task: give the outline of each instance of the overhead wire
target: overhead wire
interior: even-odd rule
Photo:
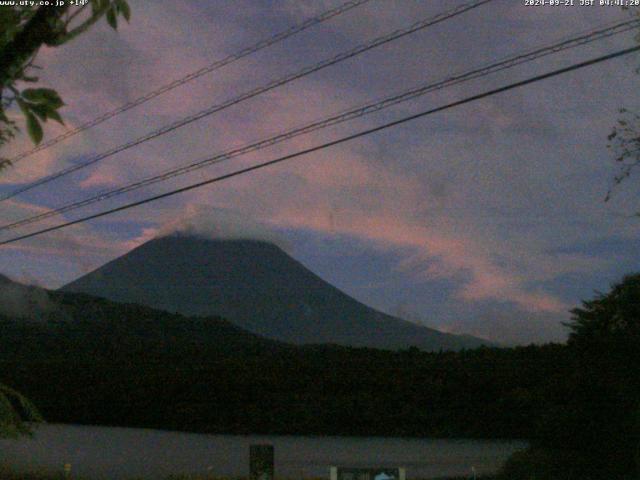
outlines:
[[[58,171],[43,178],[0,196],[0,201],[5,201],[20,194],[87,167],[116,154],[161,136],[206,117],[281,86],[330,66],[361,54],[372,49],[457,16],[495,0],[476,0],[458,6],[437,15],[416,22],[408,27],[399,29],[317,63],[256,88],[228,100],[220,104],[216,104],[192,115],[188,116],[134,140],[118,146],[82,162]]]
[[[59,143],[79,133],[94,127],[112,118],[191,81],[284,40],[297,34],[313,26],[331,19],[369,2],[370,0],[351,0],[336,7],[323,12],[300,23],[275,34],[252,45],[241,49],[223,58],[153,90],[112,110],[108,111],[33,148],[23,152],[11,158],[10,162],[15,163],[34,154]]]
[[[640,46],[635,46],[558,69],[490,90],[456,101],[371,128],[328,142],[296,152],[268,161],[173,190],[74,220],[2,241],[0,241],[0,246],[13,243],[95,219],[169,197],[244,174],[255,171],[340,144],[430,115],[534,83],[550,78],[640,51]]]
[[[475,79],[529,62],[553,54],[597,41],[635,29],[640,26],[640,19],[633,19],[604,26],[562,40],[546,46],[537,48],[484,65],[463,73],[452,75],[442,80],[422,85],[377,101],[346,110],[334,115],[288,131],[269,138],[240,147],[176,168],[168,169],[163,172],[114,189],[101,192],[93,196],[58,207],[54,209],[0,226],[0,231],[10,230],[78,209],[102,201],[215,164],[252,152],[266,148],[301,135],[361,117],[410,100],[428,93]]]

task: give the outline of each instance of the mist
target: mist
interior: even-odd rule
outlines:
[[[290,244],[268,224],[259,221],[247,215],[227,209],[223,209],[202,205],[196,205],[188,207],[184,216],[166,224],[158,230],[156,238],[160,238],[172,235],[183,235],[212,240],[251,240],[262,241],[274,244],[288,252],[292,249]]]
[[[46,290],[36,286],[26,285],[12,281],[6,276],[0,275],[0,314],[15,319],[40,320],[44,314],[51,313],[55,308],[55,304],[50,298]]]

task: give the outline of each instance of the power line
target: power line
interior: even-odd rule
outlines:
[[[219,104],[210,107],[195,114],[191,115],[134,140],[91,158],[85,161],[54,173],[40,180],[14,190],[0,197],[0,201],[3,201],[64,176],[94,164],[113,155],[158,137],[220,111],[300,78],[363,53],[367,51],[420,30],[444,21],[481,6],[494,0],[477,0],[458,6],[451,10],[417,22],[407,28],[399,29],[366,43],[293,73],[285,76]]]
[[[295,35],[313,26],[328,20],[366,3],[371,0],[351,0],[335,8],[331,9],[280,32],[253,45],[244,48],[196,71],[190,73],[141,96],[76,127],[10,159],[14,163],[52,146],[72,136],[101,124],[107,120],[127,111],[169,91],[207,74]]]
[[[438,107],[412,115],[329,142],[277,158],[263,163],[248,167],[187,186],[91,215],[62,224],[6,240],[0,242],[0,246],[5,245],[77,224],[125,210],[218,182],[302,156],[340,144],[408,122],[442,111],[514,89],[566,73],[639,51],[640,46],[635,46],[543,74],[539,75],[495,89],[478,94]]]
[[[453,75],[441,81],[420,86],[366,105],[349,109],[329,117],[263,140],[227,151],[181,167],[170,169],[162,173],[110,190],[104,191],[94,196],[58,207],[52,210],[0,226],[0,231],[13,229],[33,223],[111,198],[147,186],[249,153],[271,146],[298,136],[364,116],[415,98],[428,93],[488,75],[562,51],[580,46],[634,29],[640,26],[640,20],[634,19],[614,24],[568,38],[558,42],[497,61],[461,74]]]

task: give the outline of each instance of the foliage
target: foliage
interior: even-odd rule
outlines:
[[[636,478],[640,441],[640,369],[639,341],[640,274],[627,276],[606,294],[599,294],[573,311],[569,344],[503,348],[483,348],[457,352],[392,351],[324,345],[292,346],[255,336],[219,318],[190,318],[132,304],[119,304],[83,294],[49,292],[57,307],[35,322],[20,322],[0,317],[0,381],[21,387],[51,421],[85,424],[158,428],[209,433],[372,435],[466,438],[527,438],[531,448],[512,457],[505,467],[504,479],[615,480]]]
[[[209,433],[239,433],[426,436],[439,437],[516,438],[531,435],[544,382],[561,374],[567,347],[556,345],[507,349],[489,348],[459,352],[390,351],[322,345],[297,347],[257,337],[223,320],[212,318],[189,318],[131,304],[123,305],[86,295],[52,292],[49,297],[59,306],[39,322],[23,323],[0,319],[0,380],[15,385],[36,402],[48,421],[158,428]]]
[[[65,477],[64,472],[55,472],[41,471],[38,469],[31,470],[27,473],[22,471],[18,472],[14,469],[4,465],[0,464],[0,478],[3,480],[69,480],[69,476]],[[84,480],[74,476],[73,480]]]
[[[83,6],[73,7],[67,1],[65,5],[53,6],[45,6],[21,5],[28,2],[17,2],[12,6],[3,6],[0,18],[0,147],[12,140],[19,129],[16,122],[7,116],[7,111],[16,102],[25,120],[27,133],[35,144],[39,144],[44,136],[41,123],[51,119],[62,124],[62,119],[58,111],[64,104],[55,90],[47,88],[20,88],[23,83],[36,83],[39,79],[31,73],[36,68],[34,61],[41,46],[58,47],[79,36],[104,16],[111,27],[117,29],[117,16],[122,16],[128,21],[130,17],[130,9],[126,0],[91,0]],[[8,159],[0,157],[0,169],[11,163]],[[86,8],[90,5],[90,11]]]
[[[595,299],[583,302],[583,306],[572,310],[573,317],[568,326],[571,330],[569,340],[570,344],[577,346],[591,345],[595,342],[613,342],[617,345],[629,343],[637,346],[640,341],[640,274],[626,275],[621,282],[612,286],[611,291],[607,294],[598,294]]]
[[[574,479],[589,480],[590,477],[579,476],[585,471],[589,472],[587,460],[574,452],[562,451],[558,452],[540,448],[530,448],[523,451],[517,452],[508,459],[499,476],[499,480],[555,480]]]
[[[176,474],[168,476],[166,480],[246,480],[246,477],[232,477],[234,478],[227,477],[223,477],[217,476],[213,474],[181,474],[175,475]]]
[[[597,480],[636,479],[640,472],[640,367],[640,274],[627,275],[606,294],[597,294],[594,299],[583,302],[581,307],[573,309],[571,322],[567,325],[571,330],[567,350],[567,369],[560,382],[548,382],[543,396],[544,404],[536,420],[535,434],[531,436],[532,446],[529,450],[512,458],[505,468],[505,479],[561,479],[577,478]]]
[[[130,17],[130,8],[125,0],[91,0],[83,6],[72,8],[68,1],[65,5],[36,7],[34,2],[15,2],[14,6],[6,5],[1,7],[0,24],[0,147],[11,141],[19,130],[16,121],[7,116],[7,112],[15,102],[24,117],[28,135],[35,144],[39,144],[44,136],[41,123],[50,119],[64,124],[58,111],[64,104],[57,92],[49,88],[22,88],[21,84],[35,84],[40,80],[31,74],[31,70],[35,69],[34,60],[41,46],[57,47],[66,43],[84,32],[104,15],[111,27],[117,29],[117,18],[120,14],[128,21]],[[0,435],[15,435],[27,431],[20,412],[30,420],[38,419],[39,415],[27,399],[12,389],[0,384]],[[0,170],[10,164],[10,160],[0,155]],[[88,16],[83,13],[90,4],[91,10]]]
[[[632,172],[640,163],[640,112],[634,111],[627,108],[620,108],[620,117],[607,138],[608,142],[607,147],[612,150],[615,156],[615,160],[618,165],[618,172],[613,179],[613,185],[608,191],[605,197],[605,201],[609,201],[612,197],[614,191],[624,180],[630,176]],[[627,10],[640,18],[640,11],[634,10],[627,6],[623,7],[623,10]],[[635,36],[635,40],[640,44],[640,32]],[[635,72],[640,74],[640,67],[638,67]]]
[[[18,392],[4,385],[0,385],[0,437],[17,437],[17,436],[31,433],[29,426],[26,422],[36,422],[43,421],[38,411],[31,402]]]
[[[620,111],[621,117],[613,128],[608,138],[608,148],[611,149],[615,156],[615,160],[619,166],[618,174],[614,178],[613,185],[606,194],[605,201],[610,200],[614,189],[627,178],[630,176],[633,170],[640,162],[640,115],[623,107]]]

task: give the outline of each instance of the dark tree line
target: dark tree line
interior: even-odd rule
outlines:
[[[497,438],[519,438],[529,436],[533,430],[532,419],[542,401],[544,382],[563,374],[566,348],[559,345],[508,349],[486,348],[472,351],[429,353],[413,349],[398,352],[333,346],[295,347],[254,336],[221,319],[191,319],[135,305],[122,305],[80,294],[52,293],[52,300],[59,308],[36,320],[17,322],[7,319],[0,321],[0,381],[19,389],[39,407],[47,421],[165,428],[201,432],[338,434]]]
[[[572,311],[572,320],[568,325],[571,331],[566,351],[569,365],[562,377],[546,386],[545,405],[537,419],[531,447],[528,451],[515,456],[507,466],[505,478],[514,480],[534,478],[539,479],[640,479],[640,274],[627,276],[608,293],[598,295]]]
[[[56,308],[38,318],[20,321],[0,319],[0,382],[18,388],[39,407],[47,421],[157,428],[212,433],[367,435],[529,439],[531,448],[514,456],[505,467],[505,479],[638,479],[640,434],[640,275],[634,275],[573,311],[568,343],[511,348],[486,348],[457,352],[423,352],[414,348],[397,352],[325,345],[296,347],[257,337],[219,318],[188,318],[135,305],[122,305],[81,294],[50,293]]]

